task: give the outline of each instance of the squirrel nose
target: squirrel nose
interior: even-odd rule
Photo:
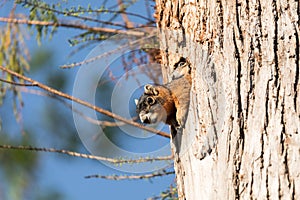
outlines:
[[[146,113],[140,113],[140,115],[139,116],[142,123],[148,123],[149,125],[150,121],[150,120],[148,116],[146,115],[144,114]]]
[[[145,123],[149,124],[150,122],[149,118],[147,116],[143,121],[143,123]]]

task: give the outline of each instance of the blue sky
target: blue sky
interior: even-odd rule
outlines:
[[[59,191],[65,195],[66,199],[78,200],[83,199],[144,199],[156,195],[169,188],[170,184],[174,184],[174,175],[148,180],[143,180],[135,181],[131,180],[119,181],[114,181],[98,179],[85,179],[84,176],[94,174],[110,175],[115,174],[126,174],[126,173],[107,166],[97,161],[78,158],[70,158],[66,156],[48,153],[39,153],[40,157],[39,166],[35,174],[37,182],[33,184],[35,188],[28,188],[27,192],[31,191],[33,192],[39,188],[41,189],[52,188]],[[57,72],[65,74],[68,78],[68,91],[63,91],[71,95],[78,69],[63,70],[58,67],[61,65],[83,60],[93,48],[88,48],[71,57],[68,56],[71,51],[75,49],[69,46],[67,39],[79,33],[79,31],[75,31],[67,28],[62,28],[53,36],[52,40],[44,39],[41,46],[37,45],[34,35],[31,35],[27,43],[31,53],[33,54],[41,49],[47,49],[53,52],[54,62],[47,66],[47,73]],[[37,133],[35,136],[35,144],[41,147],[47,147],[64,148],[64,145],[60,143],[59,138],[55,138],[50,131],[44,128],[48,125],[40,116],[44,116],[43,108],[52,104],[59,104],[57,101],[44,97],[23,93],[23,98],[25,105],[22,111],[25,126],[34,127]],[[15,122],[14,117],[7,108],[0,108],[0,116],[3,122],[3,127],[8,130],[9,134],[16,135],[21,134],[19,124]],[[162,146],[168,145],[169,141],[164,138],[157,137],[149,139],[149,145],[147,139],[143,140],[129,140],[128,149],[135,147],[141,151],[152,147],[153,145]],[[130,11],[145,15],[146,16],[145,2],[141,1],[137,1]],[[0,17],[8,16],[8,12],[12,6],[12,2],[7,2],[0,10]],[[28,75],[41,82],[45,82],[46,75],[42,71]],[[85,1],[70,1],[69,5],[86,4]],[[28,13],[28,11],[18,5],[17,13]],[[79,148],[82,152],[88,153],[83,143]],[[80,140],[78,134],[73,134],[74,140]],[[99,5],[99,1],[89,1],[95,5]],[[71,116],[71,111],[65,111]],[[138,169],[140,166],[133,166]]]

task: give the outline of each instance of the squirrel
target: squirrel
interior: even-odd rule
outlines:
[[[156,85],[146,84],[144,87],[144,92],[140,98],[135,100],[137,108],[136,110],[142,123],[156,123],[162,121],[171,126],[171,128],[177,128],[175,129],[183,128],[185,123],[189,106],[190,96],[190,90],[192,81],[191,78],[191,68],[190,63],[186,58],[181,57],[179,61],[174,65],[174,69],[172,75],[172,80],[166,84],[162,85]]]

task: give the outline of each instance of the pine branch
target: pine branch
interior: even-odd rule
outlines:
[[[29,1],[20,1],[20,3],[24,3],[24,4],[45,10],[54,12],[55,13],[72,17],[80,19],[80,20],[89,21],[105,24],[114,26],[118,26],[124,28],[130,28],[125,25],[114,23],[109,21],[105,21],[88,17],[83,16],[79,16],[78,14],[70,12],[57,10],[49,7],[43,6],[39,4],[33,3]]]
[[[154,37],[156,33],[155,32],[150,30],[149,34],[146,36],[140,38],[133,41],[130,41],[122,45],[111,51],[106,52],[102,54],[95,56],[83,61],[73,63],[66,65],[61,66],[61,68],[72,68],[77,66],[81,66],[81,65],[90,63],[95,62],[95,61],[110,55],[114,53],[118,52],[125,48],[126,49],[130,48],[130,47],[144,42],[148,39],[150,39]]]
[[[48,92],[53,94],[64,98],[80,104],[110,117],[128,124],[139,128],[156,134],[170,139],[170,135],[164,132],[155,129],[150,127],[145,126],[141,124],[124,118],[118,115],[107,110],[101,108],[82,100],[57,90],[41,83],[30,78],[13,71],[0,65],[0,69],[14,76],[24,80],[33,84],[37,87],[38,87]]]
[[[102,32],[118,34],[122,34],[136,36],[143,36],[146,34],[143,32],[131,30],[121,30],[109,28],[97,27],[88,26],[83,24],[74,23],[54,22],[43,21],[33,20],[22,19],[12,18],[0,17],[0,22],[5,22],[10,23],[21,24],[34,25],[47,26],[62,27],[73,28],[78,29],[91,31],[96,32]]]
[[[82,16],[78,16],[79,13],[107,13],[120,14],[124,14],[140,18],[148,21],[151,23],[156,23],[150,17],[146,17],[142,15],[136,13],[128,12],[124,10],[115,10],[103,9],[97,10],[89,9],[85,11],[62,11],[48,7],[42,6],[38,4],[33,3],[26,0],[21,0],[18,2],[31,6],[45,10],[51,11],[56,13],[59,14],[75,17],[81,19],[88,21],[92,21],[115,26],[122,26],[126,28],[129,28],[127,27],[119,24],[115,24],[107,21],[103,21],[96,19]]]

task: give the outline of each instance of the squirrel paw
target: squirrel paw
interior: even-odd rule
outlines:
[[[178,109],[180,110],[177,110],[176,116],[177,126],[176,128],[181,129],[185,127],[185,124],[187,116],[185,115],[187,115],[186,111],[183,111],[182,109]]]

